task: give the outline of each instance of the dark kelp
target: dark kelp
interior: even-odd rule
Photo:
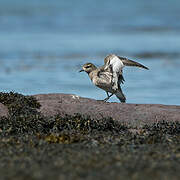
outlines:
[[[59,115],[48,118],[39,113],[40,104],[32,97],[10,92],[11,93],[0,93],[0,102],[7,106],[9,112],[9,116],[0,118],[0,169],[1,179],[76,179],[92,179],[96,178],[101,179],[167,179],[179,179],[180,165],[180,122],[167,122],[163,121],[149,125],[136,129],[112,120],[112,118],[92,119],[89,117],[84,117],[79,114],[73,116],[67,115],[64,118]]]

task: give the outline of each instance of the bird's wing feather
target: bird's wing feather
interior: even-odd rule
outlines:
[[[119,74],[118,81],[119,84],[122,84],[120,83],[124,84],[125,80],[122,74]]]
[[[122,61],[125,66],[134,66],[143,68],[148,70],[149,68],[139,63],[129,59],[122,57],[118,56],[121,61]]]

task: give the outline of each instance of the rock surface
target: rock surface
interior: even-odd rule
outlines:
[[[8,108],[6,106],[1,103],[0,104],[0,117],[5,116],[9,115],[8,114]]]
[[[40,94],[38,95],[34,95],[41,104],[40,112],[44,114],[42,115],[48,116],[52,116],[58,114],[64,115],[67,114],[74,115],[72,114],[79,113],[94,118],[111,117],[115,120],[126,123],[129,123],[133,125],[142,125],[148,123],[152,123],[160,121],[180,121],[180,106],[172,105],[149,104],[136,104],[114,103],[110,103],[87,98],[83,98],[75,95],[65,94]]]
[[[150,104],[136,104],[116,103],[112,103],[94,100],[94,99],[85,98],[74,95],[68,94],[39,94],[34,96],[38,101],[41,105],[40,112],[45,116],[49,117],[54,115],[59,114],[63,116],[67,114],[72,115],[77,113],[94,118],[98,119],[104,117],[112,117],[112,119],[121,122],[126,123],[137,126],[156,122],[161,121],[180,121],[180,106],[172,105]],[[0,117],[8,115],[8,110],[6,106],[0,103]]]

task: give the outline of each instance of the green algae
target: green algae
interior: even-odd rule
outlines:
[[[1,179],[79,179],[135,179],[180,179],[180,122],[166,122],[164,121],[151,124],[135,129],[130,125],[126,125],[115,121],[111,118],[93,119],[77,114],[73,116],[67,115],[64,118],[59,115],[47,118],[37,111],[40,105],[34,97],[12,93],[0,93],[0,102],[7,106],[9,111],[8,117],[0,117],[0,169]]]

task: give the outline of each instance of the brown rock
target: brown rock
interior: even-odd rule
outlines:
[[[40,111],[43,115],[48,116],[52,116],[58,114],[64,115],[67,114],[74,115],[72,114],[79,113],[87,116],[87,115],[93,118],[111,117],[115,120],[126,123],[129,123],[135,126],[139,126],[147,123],[151,123],[161,121],[180,121],[180,106],[172,105],[149,104],[136,104],[114,103],[106,103],[102,101],[92,100],[94,99],[83,98],[75,95],[65,94],[40,94],[35,96],[42,106],[41,105]]]

